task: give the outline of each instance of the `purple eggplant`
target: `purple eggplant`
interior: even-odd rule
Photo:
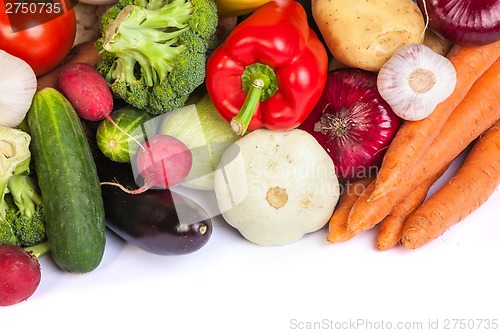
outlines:
[[[159,255],[183,255],[192,253],[202,248],[210,239],[213,227],[211,218],[204,208],[193,200],[179,193],[169,190],[148,190],[140,194],[129,194],[117,186],[102,184],[101,189],[104,206],[107,227],[124,240],[147,252]],[[101,182],[117,182],[128,188],[136,188],[137,186],[131,164],[113,162],[102,154],[93,143],[95,136],[87,124],[88,135],[99,177]]]

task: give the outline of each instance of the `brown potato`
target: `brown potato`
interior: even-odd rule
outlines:
[[[373,71],[378,71],[383,64],[389,59],[398,48],[406,44],[422,42],[425,28],[425,20],[418,6],[411,0],[312,0],[312,10],[314,19],[333,57],[347,66]]]

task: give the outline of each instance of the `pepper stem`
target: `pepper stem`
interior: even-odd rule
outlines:
[[[259,104],[274,95],[278,90],[276,75],[273,69],[267,65],[259,63],[255,63],[246,67],[241,77],[242,81],[242,90],[247,92],[247,96],[239,112],[230,122],[231,127],[236,134],[241,136],[245,134]]]

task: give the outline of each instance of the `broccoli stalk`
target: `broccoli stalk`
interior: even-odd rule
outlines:
[[[50,244],[46,241],[45,241],[26,247],[24,247],[24,250],[29,253],[37,259],[37,260],[42,256],[46,254],[51,251],[51,249]]]
[[[0,224],[0,244],[9,244],[21,246],[32,246],[46,239],[45,226],[45,216],[41,196],[36,181],[29,174],[29,168],[31,157],[29,146],[31,138],[27,133],[20,130],[0,126]]]
[[[0,126],[0,217],[5,217],[5,214],[8,207],[4,200],[5,194],[9,192],[8,184],[11,177],[15,175],[20,175],[28,173],[31,159],[31,154],[29,150],[29,146],[31,139],[30,135],[23,131],[2,126]]]
[[[204,82],[207,57],[216,45],[216,30],[218,23],[217,8],[213,0],[121,0],[101,16],[101,38],[95,43],[103,59],[97,67],[108,82],[115,96],[138,108],[154,114],[161,114],[183,106],[192,92]]]
[[[36,211],[36,207],[42,204],[41,196],[38,189],[37,185],[33,178],[26,175],[15,175],[10,178],[8,183],[8,187],[11,194],[14,202],[18,209],[21,215],[31,218],[35,215]]]

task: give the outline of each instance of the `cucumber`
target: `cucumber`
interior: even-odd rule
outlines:
[[[105,217],[100,185],[95,163],[81,122],[75,110],[66,98],[58,91],[52,88],[44,88],[35,94],[27,116],[28,124],[32,138],[31,147],[35,169],[39,179],[39,184],[46,215],[46,233],[54,260],[61,269],[68,272],[83,273],[91,271],[98,267],[103,257],[106,240],[105,235]]]
[[[117,126],[115,126],[109,119],[104,119],[99,125],[96,136],[98,148],[107,157],[113,161],[123,163],[130,163],[132,157],[140,146],[131,137],[143,144],[146,133],[139,130],[139,126],[143,126],[145,122],[153,118],[153,116],[146,112],[135,108],[131,106],[125,106],[113,112],[110,116]]]

